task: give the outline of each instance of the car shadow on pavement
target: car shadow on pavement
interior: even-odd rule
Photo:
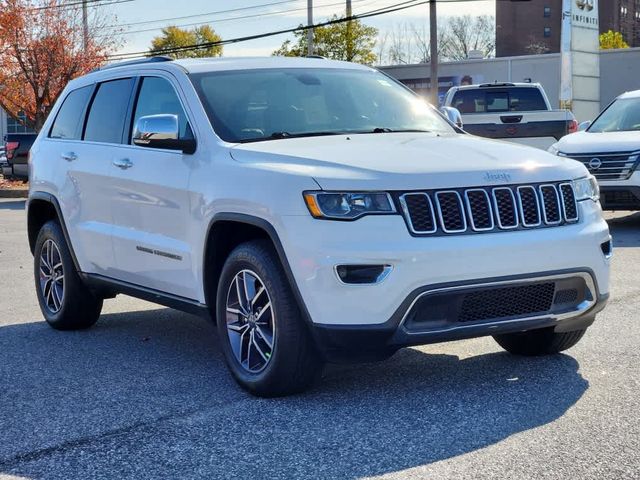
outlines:
[[[23,210],[25,209],[26,201],[24,200],[3,200],[5,201],[0,201],[0,210]]]
[[[614,248],[623,248],[636,247],[640,246],[640,212],[636,213],[629,212],[629,215],[623,216],[616,216],[612,218],[606,218],[613,238]]]
[[[277,399],[255,399],[239,389],[229,376],[218,348],[214,327],[204,320],[166,309],[104,315],[94,328],[81,332],[56,332],[40,322],[0,327],[0,473],[28,478],[357,478],[399,471],[453,457],[500,442],[513,434],[544,425],[561,417],[585,392],[589,383],[578,373],[578,363],[568,355],[524,359],[501,353],[491,353],[463,358],[406,348],[384,363],[329,366],[319,384],[303,395]]]

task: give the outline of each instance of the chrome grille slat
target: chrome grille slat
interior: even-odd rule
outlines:
[[[434,190],[396,194],[410,232],[415,235],[435,235],[468,234],[552,227],[579,221],[579,208],[571,182],[556,182],[540,185],[515,185],[496,187],[482,187]]]
[[[495,225],[491,203],[488,193],[483,189],[467,189],[464,193],[467,210],[471,226],[474,231],[489,231],[494,229]],[[483,197],[483,201],[479,199],[477,194]]]
[[[492,188],[492,195],[494,203],[494,207],[499,227],[504,230],[517,228],[519,224],[517,212],[517,206],[514,194],[511,188],[505,187]],[[504,197],[503,193],[508,193],[509,199]],[[510,203],[504,203],[508,201]]]
[[[571,183],[563,183],[558,186],[561,197],[562,208],[564,220],[571,223],[578,221],[578,208],[574,190]]]
[[[537,193],[534,187],[530,186],[517,186],[518,205],[522,223],[526,227],[536,227],[541,225],[542,221],[541,209]],[[529,221],[532,214],[534,218],[533,221]],[[533,194],[533,199],[529,198]]]
[[[467,231],[467,224],[462,200],[459,193],[453,190],[447,191],[438,191],[435,196],[438,215],[441,227],[445,233],[461,233]]]
[[[544,221],[547,225],[559,225],[562,221],[562,213],[558,191],[555,185],[551,184],[539,185],[543,217]]]
[[[400,203],[411,232],[417,234],[428,234],[437,232],[437,226],[435,220],[435,214],[432,201],[428,194],[424,193],[410,193],[400,196]],[[415,202],[423,202],[421,207]],[[423,210],[417,212],[420,207]]]

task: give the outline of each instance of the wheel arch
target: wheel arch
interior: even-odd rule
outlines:
[[[211,316],[215,321],[216,294],[221,271],[227,257],[236,246],[251,240],[262,239],[269,241],[272,245],[277,254],[306,325],[311,325],[310,316],[303,300],[281,242],[276,230],[271,223],[262,218],[246,214],[232,213],[218,213],[210,221],[205,239],[205,246],[202,269],[205,300],[211,311]]]
[[[27,228],[29,247],[32,254],[34,253],[38,234],[43,225],[49,221],[54,220],[58,222],[61,227],[75,267],[77,271],[80,271],[79,265],[64,221],[61,208],[57,199],[54,195],[46,192],[37,191],[30,193],[27,204]]]

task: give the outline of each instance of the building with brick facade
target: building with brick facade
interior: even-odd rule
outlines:
[[[562,17],[562,0],[532,0],[528,2],[496,2],[496,56],[500,57],[532,54],[555,53],[560,52],[560,37]],[[621,32],[625,40],[631,47],[640,47],[640,0],[599,0],[599,28],[601,33],[610,30]],[[573,0],[581,3],[586,0]]]

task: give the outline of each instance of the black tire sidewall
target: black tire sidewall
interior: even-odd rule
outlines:
[[[251,242],[239,246],[230,254],[223,268],[218,286],[216,307],[217,329],[225,360],[232,374],[241,386],[253,394],[264,396],[271,396],[270,392],[277,392],[284,379],[291,376],[292,362],[296,362],[299,355],[295,352],[301,345],[293,345],[301,336],[306,339],[300,313],[278,258],[272,249],[258,242]],[[271,358],[265,369],[257,373],[248,372],[237,361],[231,349],[226,326],[226,305],[229,288],[236,274],[243,269],[254,271],[260,278],[270,296],[276,331]],[[309,342],[303,347],[313,348]]]
[[[48,221],[39,231],[34,250],[34,277],[37,296],[41,311],[46,320],[53,328],[63,330],[88,328],[96,322],[102,306],[102,300],[96,298],[83,284],[76,270],[73,259],[60,225],[55,221]],[[39,275],[41,251],[46,240],[52,240],[56,245],[60,253],[64,276],[64,285],[61,309],[55,313],[48,308],[41,289]]]
[[[279,299],[274,285],[272,276],[273,272],[269,272],[261,263],[242,259],[246,251],[241,249],[234,251],[225,265],[220,279],[217,302],[217,326],[226,362],[235,378],[250,390],[258,388],[265,378],[270,376],[277,360],[280,348],[279,321]],[[273,319],[276,323],[276,332],[272,357],[265,369],[257,373],[252,373],[247,371],[239,365],[231,349],[226,326],[226,305],[228,292],[232,281],[238,272],[245,269],[254,271],[259,276],[271,298]]]

